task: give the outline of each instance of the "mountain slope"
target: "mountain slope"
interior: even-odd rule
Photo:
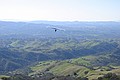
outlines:
[[[68,37],[72,37],[80,39],[92,38],[92,39],[98,38],[102,39],[100,38],[119,38],[120,36],[119,37],[120,31],[119,33],[120,28],[119,25],[120,27],[120,22],[52,22],[54,23],[50,22],[40,22],[39,24],[28,22],[10,22],[0,21],[0,37],[3,38],[24,38],[22,37],[27,38],[49,38],[64,37],[64,38]],[[58,32],[56,33],[50,28],[54,28],[53,27],[64,29],[65,31],[58,30]]]
[[[4,72],[14,70],[19,68],[23,68],[25,66],[29,65],[34,64],[34,62],[50,60],[63,60],[67,59],[78,58],[78,59],[72,61],[73,63],[80,64],[75,62],[77,61],[77,62],[81,61],[81,64],[79,65],[89,66],[87,67],[96,66],[104,66],[109,64],[113,64],[118,65],[120,64],[119,58],[119,41],[113,40],[114,41],[102,40],[86,40],[78,41],[73,39],[69,40],[63,39],[53,39],[55,40],[50,39],[46,41],[45,38],[43,41],[42,39],[36,40],[38,39],[32,40],[18,40],[12,39],[14,40],[1,41],[0,56],[0,64],[2,65],[0,69],[1,72]],[[88,57],[84,58],[83,56],[88,56],[90,55],[93,57]],[[78,57],[83,57],[79,59]]]
[[[40,62],[37,64],[31,67],[31,70],[34,71],[29,74],[30,76],[33,75],[38,75],[44,73],[44,74],[49,73],[51,73],[57,76],[69,76],[82,77],[86,77],[90,80],[97,79],[99,77],[101,77],[107,74],[108,73],[114,73],[118,75],[120,75],[120,66],[101,66],[91,67],[93,68],[86,66],[80,65],[80,63],[82,61],[77,61],[79,64],[73,63],[70,62],[75,60],[77,59],[72,59],[71,61],[67,60],[63,61],[48,61]]]
[[[114,56],[118,51],[113,52],[115,53],[109,54],[103,54],[105,55],[101,54],[96,56],[97,55],[90,56],[86,56],[78,58],[65,60],[59,61],[46,61],[40,62],[35,65],[31,67],[32,72],[28,75],[36,75],[40,73],[48,73],[48,72],[58,76],[64,76],[62,75],[66,76],[70,75],[71,76],[83,77],[87,77],[89,80],[98,79],[98,77],[103,77],[104,79],[104,76],[110,73],[114,73],[118,75],[119,77],[120,73],[120,62],[119,64],[120,60],[119,59],[120,57]]]
[[[0,69],[1,73],[3,73],[25,67],[35,63],[35,62],[51,60],[65,60],[67,59],[78,58],[78,60],[72,61],[74,63],[80,61],[81,60],[80,65],[85,66],[83,67],[89,66],[87,67],[96,66],[103,66],[111,64],[118,65],[120,64],[119,61],[120,55],[119,57],[120,41],[119,37],[120,31],[120,27],[119,29],[120,23],[118,22],[69,22],[57,23],[53,27],[53,23],[49,24],[50,23],[43,23],[39,24],[28,22],[10,22],[0,21]],[[61,31],[59,30],[55,33],[53,29],[50,29],[54,27],[56,27],[65,29],[65,31]],[[84,56],[93,56],[89,58],[84,58]],[[75,63],[77,64],[79,64],[80,63]],[[80,60],[79,60],[79,56],[80,58]]]

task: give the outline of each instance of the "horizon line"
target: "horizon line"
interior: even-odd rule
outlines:
[[[1,20],[0,21],[13,22],[27,22],[38,21],[42,21],[55,22],[120,22],[120,20],[36,20],[38,19],[34,20],[20,20],[8,19],[5,20],[5,19]]]

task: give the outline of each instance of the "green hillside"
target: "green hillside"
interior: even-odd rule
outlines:
[[[4,80],[89,80],[95,79],[98,80],[120,80],[119,76],[120,76],[120,27],[120,22],[113,22],[109,21],[105,22],[75,22],[54,22],[50,24],[50,21],[49,23],[45,22],[45,24],[38,23],[38,24],[30,22],[10,22],[0,21],[0,77]],[[55,26],[59,28],[62,28],[66,30],[58,30],[56,33],[53,29]],[[55,23],[57,24],[52,24]]]
[[[114,73],[118,75],[120,75],[120,66],[111,66],[113,65],[105,66],[92,66],[94,67],[84,66],[83,64],[84,60],[83,62],[82,58],[77,58],[79,59],[74,59],[62,61],[52,61],[40,62],[37,64],[31,67],[31,70],[34,72],[32,72],[28,75],[33,75],[41,73],[48,73],[48,72],[53,74],[57,76],[66,76],[71,75],[69,76],[83,77],[87,77],[89,80],[96,79],[99,77],[101,77],[108,73]],[[91,56],[86,57],[89,58],[93,56]],[[92,62],[90,61],[88,62],[87,63],[88,63]],[[80,64],[76,64],[76,62],[78,63]],[[86,62],[84,63],[86,64]]]
[[[67,59],[78,58],[70,62],[76,64],[83,66],[90,66],[88,67],[94,66],[98,66],[115,65],[120,65],[120,59],[119,61],[120,55],[119,57],[120,50],[119,52],[120,46],[120,40],[115,39],[115,40],[108,39],[108,40],[88,40],[78,40],[71,38],[72,39],[61,38],[57,38],[55,39],[26,39],[24,40],[20,39],[16,39],[0,40],[0,45],[1,43],[0,50],[0,65],[3,65],[1,66],[0,67],[0,73],[5,73],[9,71],[12,71],[16,69],[22,68],[25,66],[27,66],[35,63],[36,62],[50,60],[65,60]]]

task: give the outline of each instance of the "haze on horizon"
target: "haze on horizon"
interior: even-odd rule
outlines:
[[[120,0],[0,0],[0,20],[8,20],[23,21],[40,20],[58,21],[119,21],[120,19],[120,9],[119,11],[120,5]]]

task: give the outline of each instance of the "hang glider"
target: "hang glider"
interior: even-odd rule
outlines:
[[[61,31],[65,31],[65,29],[60,28],[56,27],[48,26],[45,28],[50,28],[54,30],[56,33],[59,29]]]
[[[64,29],[53,27],[52,30],[53,28],[55,32],[59,30],[64,31],[66,30]]]
[[[54,29],[55,33],[57,30],[61,30],[57,28],[51,28]]]

